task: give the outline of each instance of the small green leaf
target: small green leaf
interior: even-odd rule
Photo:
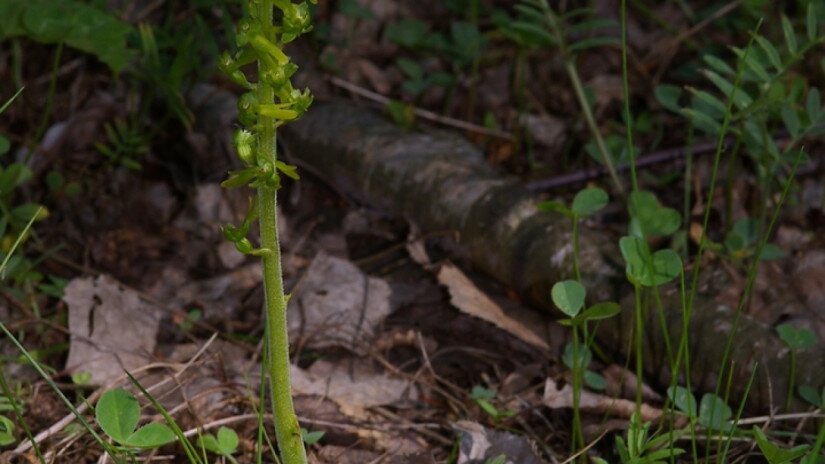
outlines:
[[[723,102],[713,95],[705,91],[699,90],[688,86],[688,90],[693,94],[695,98],[699,100],[714,110],[720,115],[724,115],[727,110],[726,106]]]
[[[200,436],[198,442],[199,445],[208,451],[217,454],[222,454],[221,449],[219,445],[215,436],[211,434],[205,434]]]
[[[727,235],[725,239],[725,245],[729,252],[734,252],[739,251],[751,246],[756,239],[756,232],[757,222],[751,218],[744,218],[736,221],[731,230]]]
[[[785,254],[783,250],[774,244],[769,243],[764,246],[758,259],[764,261],[771,261],[780,259],[784,258]]]
[[[0,415],[0,446],[7,446],[12,444],[16,442],[15,433],[14,435],[15,426],[13,422],[8,418],[6,416]]]
[[[717,121],[707,114],[688,108],[684,108],[680,111],[693,123],[695,127],[710,135],[716,135],[721,129],[721,125]]]
[[[580,314],[579,313],[578,319],[589,321],[601,320],[613,317],[621,312],[621,307],[616,302],[600,302],[588,308]]]
[[[4,136],[0,134],[0,155],[3,155],[9,151],[10,147],[10,141]]]
[[[682,93],[681,88],[673,85],[665,84],[655,86],[654,91],[654,95],[659,103],[665,108],[676,113],[680,112],[681,108],[678,103],[680,97]]]
[[[721,398],[714,394],[706,393],[702,398],[699,408],[699,423],[703,426],[713,430],[722,431],[730,431],[731,425],[727,422],[732,416],[732,410]]]
[[[778,71],[782,71],[783,69],[782,64],[779,53],[773,45],[764,37],[760,35],[756,35],[755,40],[760,47],[764,52],[772,66]]]
[[[572,280],[566,280],[555,283],[551,290],[551,296],[554,303],[562,312],[571,317],[575,317],[579,312],[583,306],[586,294],[586,290],[578,281]]]
[[[250,167],[245,169],[230,171],[229,173],[229,177],[221,183],[221,186],[225,188],[235,188],[245,186],[254,180],[259,173],[259,168],[255,167]]]
[[[628,211],[631,216],[637,219],[643,233],[647,236],[670,235],[676,231],[681,225],[681,215],[674,209],[662,206],[654,194],[648,191],[636,191],[632,192],[628,200]]]
[[[789,323],[784,323],[777,326],[776,329],[778,336],[793,350],[797,350],[809,348],[816,345],[817,339],[816,335],[809,328],[797,328]]]
[[[581,344],[577,346],[571,343],[567,343],[562,357],[562,361],[569,369],[574,370],[576,369],[576,361],[578,361],[578,369],[586,369],[590,364],[592,360],[592,353],[588,347]]]
[[[812,405],[818,408],[823,408],[823,397],[818,390],[813,387],[809,385],[803,385],[798,388],[799,396],[806,401]]]
[[[651,255],[647,243],[638,237],[630,236],[620,238],[620,249],[626,263],[626,273],[631,280],[643,286],[653,286],[665,284],[680,275],[682,268],[682,264],[678,254],[670,249],[659,250]]]
[[[793,137],[797,137],[801,131],[801,123],[798,115],[796,111],[792,108],[787,106],[782,108],[781,113],[782,119],[784,124],[786,128]]]
[[[691,417],[696,417],[697,413],[697,404],[694,395],[687,389],[681,386],[676,386],[672,388],[668,388],[668,396],[677,409]]]
[[[223,452],[220,454],[229,455],[234,454],[237,450],[239,439],[237,434],[234,430],[224,426],[221,426],[217,433],[217,443]]]
[[[607,386],[607,382],[605,378],[601,375],[595,372],[588,370],[584,372],[583,378],[586,385],[593,390],[599,391],[603,391]]]
[[[574,198],[572,205],[572,211],[579,216],[588,216],[593,214],[603,208],[608,202],[608,196],[606,192],[599,188],[587,188],[578,192]]]
[[[165,424],[159,423],[151,423],[142,427],[129,436],[125,441],[120,443],[124,445],[140,448],[156,448],[175,441],[177,437],[173,431]]]
[[[798,46],[796,37],[793,26],[791,22],[787,16],[783,14],[781,20],[784,35],[786,43],[790,52],[795,55],[798,50]]]
[[[753,431],[758,447],[769,464],[786,464],[794,462],[799,458],[806,454],[810,446],[808,445],[800,445],[790,449],[784,449],[771,442],[759,427],[753,425]]]
[[[495,398],[496,393],[491,389],[484,387],[480,385],[475,385],[471,391],[471,398],[475,400],[482,399],[491,399]]]
[[[320,441],[325,434],[325,431],[310,431],[305,428],[301,428],[301,433],[304,443],[308,445],[312,445]]]
[[[705,62],[709,66],[715,71],[721,74],[732,76],[736,74],[735,70],[724,61],[713,55],[707,54],[702,57]]]
[[[125,443],[133,432],[138,423],[140,412],[140,408],[137,399],[129,392],[121,388],[117,388],[104,393],[98,401],[95,410],[95,414],[98,424],[105,433],[114,440],[119,443]]]

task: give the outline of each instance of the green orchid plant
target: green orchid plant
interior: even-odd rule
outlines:
[[[239,98],[239,121],[244,127],[236,132],[234,139],[237,154],[245,167],[229,172],[229,177],[222,185],[229,188],[247,186],[257,189],[257,197],[240,226],[227,225],[223,234],[242,253],[261,257],[263,263],[266,315],[266,357],[276,434],[282,462],[286,464],[306,463],[306,455],[300,427],[292,402],[289,371],[289,350],[286,323],[286,309],[287,297],[284,293],[277,223],[277,191],[281,185],[281,174],[297,180],[298,175],[295,167],[277,159],[276,128],[301,116],[313,102],[309,90],[295,89],[290,80],[298,68],[283,51],[283,46],[311,29],[311,17],[307,2],[293,3],[289,0],[246,0],[244,16],[238,24],[236,37],[238,49],[235,53],[224,52],[218,66],[234,82],[248,91]],[[260,245],[256,248],[247,236],[251,226],[257,217],[260,227]],[[257,62],[257,83],[250,82],[241,67]]]

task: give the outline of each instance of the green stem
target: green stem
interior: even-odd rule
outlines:
[[[615,169],[609,152],[602,137],[599,129],[596,123],[588,102],[580,79],[572,58],[567,58],[565,62],[565,68],[573,86],[576,96],[589,129],[596,143],[603,162],[618,192],[623,195],[624,189]]]
[[[306,457],[299,424],[293,406],[290,382],[290,369],[286,311],[281,263],[281,257],[277,225],[277,190],[270,187],[258,187],[258,199],[261,247],[270,251],[262,256],[267,329],[268,369],[276,436],[284,464],[306,463]],[[270,118],[261,118],[258,140],[258,156],[274,165],[277,158],[276,150],[274,121]],[[259,83],[260,101],[272,101],[273,89]]]
[[[286,304],[284,293],[280,248],[277,223],[277,189],[265,185],[258,188],[257,197],[261,242],[261,248],[270,250],[262,256],[267,331],[266,329],[268,355],[267,360],[275,431],[282,462],[286,464],[305,464],[307,460],[299,425],[292,401],[290,378],[289,346],[287,328]],[[275,118],[259,116],[258,120],[257,147],[257,155],[260,163],[276,166],[277,156]],[[258,14],[262,24],[271,24],[273,17],[273,0],[266,0],[260,3]],[[272,86],[261,80],[258,85],[258,102],[273,102],[275,94]],[[259,73],[263,74],[268,69],[265,60],[259,60]]]
[[[574,353],[573,360],[573,439],[571,442],[571,454],[575,454],[579,446],[584,446],[584,441],[581,422],[580,407],[580,398],[582,386],[582,371],[585,367],[581,365],[581,354],[578,337],[578,327],[573,326],[573,351]]]

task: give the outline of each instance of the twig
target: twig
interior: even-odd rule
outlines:
[[[413,112],[416,116],[448,126],[499,138],[506,140],[513,140],[512,134],[496,129],[492,129],[465,121],[445,116],[420,108],[413,108]],[[334,85],[355,94],[384,105],[388,104],[394,100],[385,96],[367,89],[335,76],[328,76],[327,79]]]
[[[603,166],[594,168],[581,170],[558,176],[530,181],[525,184],[526,188],[533,191],[540,191],[549,190],[570,185],[581,183],[598,178],[607,173],[607,171]],[[679,159],[685,156],[688,152],[692,152],[694,156],[713,152],[716,148],[715,142],[708,142],[695,145],[691,148],[687,147],[681,147],[663,150],[640,156],[636,161],[636,167],[644,167]],[[628,170],[629,166],[625,164],[617,167],[620,172]]]

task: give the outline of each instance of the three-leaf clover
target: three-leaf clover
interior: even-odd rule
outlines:
[[[117,443],[125,446],[139,448],[156,448],[175,441],[176,437],[172,430],[166,425],[161,423],[151,423],[137,429],[140,416],[140,406],[135,396],[120,387],[103,393],[95,408],[95,416],[98,424],[104,432]]]

